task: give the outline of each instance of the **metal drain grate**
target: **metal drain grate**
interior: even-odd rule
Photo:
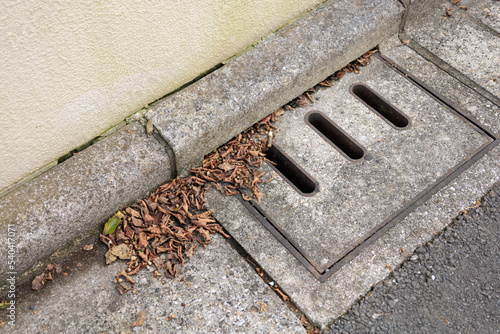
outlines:
[[[370,65],[372,71],[388,81],[374,80],[363,83],[351,82],[345,78],[331,88],[333,93],[317,94],[318,101],[313,108],[294,111],[278,125],[281,131],[267,157],[276,162],[275,166],[262,166],[263,170],[279,175],[276,179],[263,187],[265,195],[259,204],[239,200],[321,283],[345,264],[496,145],[500,142],[494,134],[440,95],[382,55],[378,55],[376,64]],[[412,100],[405,100],[405,95],[413,94]]]

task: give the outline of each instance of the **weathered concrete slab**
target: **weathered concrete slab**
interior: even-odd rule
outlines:
[[[305,108],[299,108],[287,113],[275,123],[280,131],[276,136],[275,142],[319,183],[319,193],[306,197],[293,190],[288,183],[265,164],[264,168],[275,177],[271,182],[260,187],[265,195],[259,204],[270,220],[286,233],[315,263],[324,272],[334,260],[342,256],[347,250],[394,213],[401,209],[417,195],[446,174],[446,172],[480,148],[488,139],[455,115],[451,113],[429,96],[379,60],[376,59],[359,74],[347,76],[330,88],[318,92],[314,97],[315,103]],[[321,111],[365,148],[371,159],[358,162],[348,161],[303,121],[308,112]],[[359,82],[364,83],[409,117],[412,121],[408,129],[396,130],[364,105],[349,92],[350,86]]]
[[[491,29],[493,34],[500,34],[500,3],[497,1],[479,0],[465,0],[460,3],[461,6],[467,6],[467,15],[469,15],[469,19],[476,20],[482,23],[486,29]]]
[[[319,325],[323,327],[340,315],[361,295],[365,294],[371,287],[390,273],[390,269],[401,263],[414,249],[434,236],[435,232],[445,227],[457,213],[471,205],[495,182],[500,179],[500,149],[497,147],[446,186],[364,250],[323,283],[319,283],[297,259],[270,234],[243,206],[236,198],[222,196],[214,191],[208,196],[208,205],[219,220],[242,245],[291,297],[298,307]],[[423,80],[435,76],[442,89],[453,87],[452,100],[457,100],[461,97],[469,104],[460,106],[471,111],[495,130],[499,131],[498,108],[432,65],[404,46],[396,48],[390,47],[401,43],[397,40],[391,40],[390,44],[382,45],[382,51],[390,57],[398,55],[395,60],[405,67],[405,60],[411,59],[411,67],[422,67],[421,76]],[[411,103],[419,104],[418,98],[423,98],[409,88],[402,94],[388,86],[380,87],[388,96],[409,98],[419,97]],[[429,110],[424,109],[415,111],[403,110],[409,115],[413,112],[425,112],[430,118],[437,109]],[[388,200],[397,200],[401,193],[397,187]],[[373,85],[378,81],[383,84],[389,77],[381,78],[376,76],[371,78]],[[358,137],[353,132],[349,133],[360,142],[367,141],[368,137]],[[319,210],[309,207],[309,214],[318,216]],[[337,151],[333,150],[325,154],[325,159],[336,155]],[[308,163],[306,158],[297,156],[296,160],[302,164]],[[297,141],[309,141],[306,134],[297,137]],[[418,120],[413,119],[413,126],[419,128]],[[445,122],[452,124],[457,120],[450,119]],[[316,107],[321,101],[321,97],[312,107]],[[336,164],[345,158],[338,156]],[[294,190],[283,196],[293,196]],[[345,110],[346,114],[352,112],[350,107]],[[386,124],[387,131],[395,131]],[[396,136],[401,136],[403,132],[408,130],[401,130]],[[343,126],[348,129],[350,125],[346,122]],[[350,75],[357,80],[360,76]],[[446,124],[441,124],[443,131]],[[340,123],[342,118],[335,120]],[[418,181],[411,184],[418,185]],[[395,100],[390,101],[397,104]]]
[[[460,107],[462,110],[475,118],[486,127],[493,130],[498,135],[500,128],[500,107],[496,105],[486,98],[467,88],[437,66],[431,62],[423,60],[422,57],[408,47],[394,47],[402,42],[395,36],[382,43],[380,47],[383,53],[400,65],[408,70],[442,95],[447,97],[454,104]]]
[[[125,262],[115,263],[108,267],[104,265],[103,251],[99,252],[89,267],[73,271],[68,277],[61,277],[40,291],[21,298],[22,304],[18,304],[16,327],[12,333],[104,333],[287,333],[306,333],[299,320],[228,243],[219,236],[214,236],[213,241],[206,249],[199,250],[186,264],[177,279],[156,278],[146,269],[132,278],[136,280],[136,293],[129,292],[122,296],[115,290],[113,280],[115,275],[125,266]],[[145,312],[145,324],[141,327],[131,328],[139,312]],[[32,305],[36,310],[29,310]],[[13,329],[6,325],[5,329]]]
[[[340,0],[329,2],[315,11],[260,44],[216,71],[181,91],[153,105],[148,116],[175,153],[178,173],[182,175],[190,168],[199,163],[205,154],[216,148],[301,93],[395,33],[398,29],[403,8],[397,0],[373,0],[353,2],[349,0]]]
[[[405,33],[413,40],[452,67],[456,69],[477,84],[498,98],[500,97],[500,88],[498,70],[500,63],[500,32],[498,26],[500,11],[500,5],[498,1],[474,0],[463,0],[454,7],[448,0],[420,0],[411,5],[405,26]],[[451,9],[452,16],[444,17],[447,9]],[[460,6],[467,7],[467,10],[458,8]]]
[[[40,176],[34,180],[2,198],[0,202],[0,244],[7,245],[7,225],[12,224],[15,230],[15,244],[18,252],[15,270],[9,270],[7,266],[7,246],[0,249],[0,273],[16,271],[19,278],[29,270],[43,264],[58,248],[63,247],[77,239],[84,237],[97,230],[101,224],[120,208],[131,203],[165,182],[172,177],[171,162],[165,147],[152,137],[148,137],[143,126],[138,123],[131,123]],[[4,288],[6,275],[0,277],[0,288]]]

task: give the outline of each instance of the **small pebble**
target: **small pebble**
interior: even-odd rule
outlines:
[[[418,254],[422,254],[426,252],[425,248],[421,247],[417,248],[415,252]]]

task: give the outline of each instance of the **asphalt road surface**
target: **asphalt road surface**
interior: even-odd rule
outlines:
[[[388,277],[357,303],[343,316],[337,319],[324,333],[484,333],[500,333],[500,183],[497,183],[481,200],[482,205],[456,218],[453,223],[432,241],[416,250],[414,254]]]

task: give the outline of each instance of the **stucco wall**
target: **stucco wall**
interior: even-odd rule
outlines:
[[[19,0],[0,2],[0,57],[2,64],[0,68],[0,194],[15,183],[88,141],[149,103],[165,95],[322,2],[322,0],[201,0],[195,1],[172,0],[156,1],[113,0],[103,1],[63,0],[57,1]]]

